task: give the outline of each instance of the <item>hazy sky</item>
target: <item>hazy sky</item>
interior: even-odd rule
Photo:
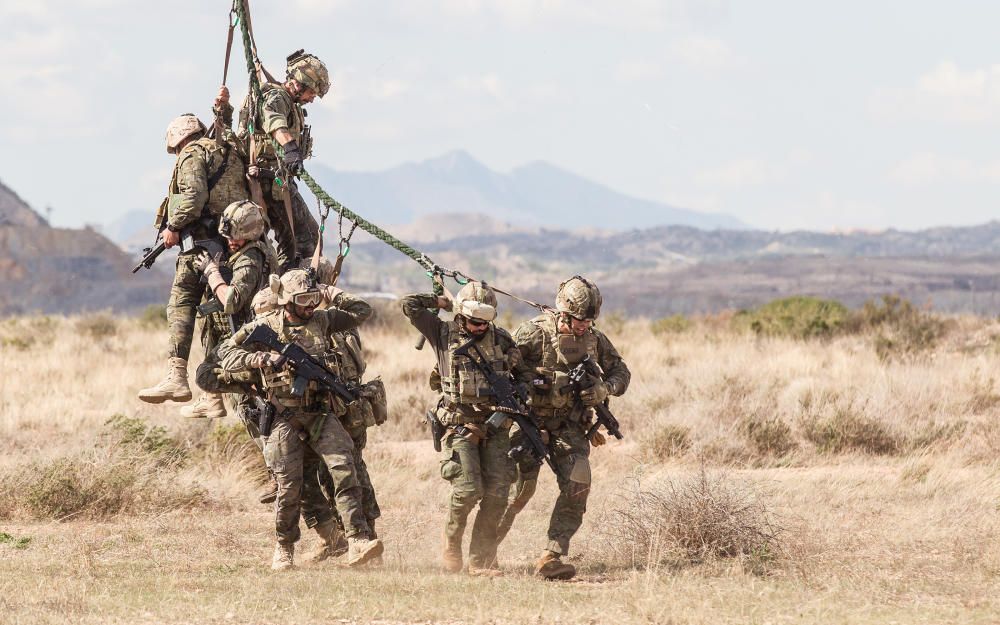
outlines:
[[[333,74],[333,92],[310,107],[318,160],[339,169],[376,170],[462,148],[500,172],[540,158],[620,191],[696,210],[727,212],[754,226],[776,229],[905,228],[983,222],[995,218],[1000,180],[1000,47],[997,43],[1000,3],[977,1],[616,0],[252,0],[254,25],[264,63],[277,74],[290,51],[302,46],[324,59]],[[173,158],[164,152],[163,131],[172,117],[190,110],[207,121],[214,92],[221,81],[228,0],[0,0],[0,72],[6,80],[0,96],[0,178],[37,208],[52,207],[56,225],[109,222],[128,210],[156,207],[164,192]],[[240,42],[236,42],[229,83],[237,97],[247,90]],[[378,215],[355,205],[357,211],[378,222]]]

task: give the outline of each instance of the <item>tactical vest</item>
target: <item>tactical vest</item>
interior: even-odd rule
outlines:
[[[294,380],[294,376],[287,366],[278,371],[266,366],[262,371],[264,387],[273,393],[274,400],[283,407],[298,408],[305,412],[322,412],[329,411],[337,415],[343,414],[346,408],[344,402],[336,395],[324,392],[317,394],[314,384],[310,383],[303,397],[296,397],[291,394],[291,386]],[[294,326],[288,325],[275,329],[282,343],[295,342],[331,372],[347,381],[342,374],[340,366],[340,359],[329,339],[324,333],[325,324],[317,323],[315,316],[311,321],[303,325]],[[283,312],[279,310],[272,313],[275,317],[272,327],[281,324]]]
[[[539,328],[543,337],[542,358],[538,372],[546,382],[543,386],[532,385],[531,394],[531,406],[543,416],[550,416],[555,412],[560,412],[571,407],[574,399],[569,391],[570,382],[568,372],[589,354],[593,361],[598,361],[598,336],[590,329],[581,338],[571,334],[559,334],[556,317],[547,313],[529,321]]]
[[[441,326],[442,338],[441,344],[446,346],[446,351],[442,354],[439,366],[441,371],[447,372],[440,377],[441,391],[447,405],[444,414],[439,416],[445,424],[480,422],[485,421],[491,413],[490,408],[495,402],[491,389],[483,373],[468,356],[455,356],[454,351],[466,343],[471,337],[460,332],[459,322],[452,320]],[[496,329],[491,327],[476,344],[484,358],[498,375],[505,375],[508,371],[507,360]]]

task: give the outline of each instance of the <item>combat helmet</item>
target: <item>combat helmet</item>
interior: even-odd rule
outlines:
[[[266,222],[261,208],[256,204],[247,200],[232,202],[223,212],[220,219],[218,230],[221,235],[231,240],[238,240],[253,241],[259,239],[266,229]]]
[[[558,311],[578,319],[595,320],[599,316],[602,303],[602,297],[596,285],[583,277],[577,275],[561,283],[556,296],[556,307]]]
[[[277,304],[282,305],[292,303],[303,306],[316,305],[321,301],[322,296],[309,270],[299,269],[291,269],[279,277],[273,273],[270,277],[269,284],[273,293],[277,294]]]
[[[328,92],[331,85],[328,71],[325,65],[319,58],[300,49],[287,57],[287,78],[296,80],[304,86],[313,89],[320,98],[324,97]]]
[[[471,281],[461,288],[456,295],[454,305],[455,313],[464,317],[488,321],[494,320],[497,315],[497,299],[494,290],[484,283]]]
[[[207,130],[205,126],[194,114],[186,113],[172,120],[168,126],[166,132],[166,146],[168,154],[174,154],[178,152],[178,147],[183,140],[198,133],[206,134]]]

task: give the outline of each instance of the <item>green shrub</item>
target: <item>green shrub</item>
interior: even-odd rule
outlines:
[[[803,296],[797,296],[773,301],[758,308],[748,311],[742,311],[732,318],[734,325],[741,329],[748,329],[761,336],[774,336],[804,339],[829,337],[837,332],[848,318],[849,310],[838,302]]]
[[[650,325],[652,333],[659,336],[661,335],[678,334],[688,331],[692,325],[691,319],[681,314],[676,314],[671,316],[665,317],[652,321]]]

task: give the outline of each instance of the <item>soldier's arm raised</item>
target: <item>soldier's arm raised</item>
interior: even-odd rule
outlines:
[[[322,313],[328,316],[328,332],[339,332],[353,329],[361,325],[373,315],[373,309],[365,300],[345,293],[341,295],[339,306],[323,311],[317,311],[316,315]]]
[[[224,313],[230,315],[248,308],[254,295],[261,278],[261,271],[264,264],[263,254],[255,249],[251,249],[237,259],[233,267],[233,275],[229,285],[216,288],[215,293],[223,305]]]
[[[445,322],[428,309],[442,308],[442,298],[434,294],[428,293],[426,294],[413,294],[403,297],[400,303],[403,313],[414,327],[429,341],[433,349],[438,350],[440,346],[441,327]]]

